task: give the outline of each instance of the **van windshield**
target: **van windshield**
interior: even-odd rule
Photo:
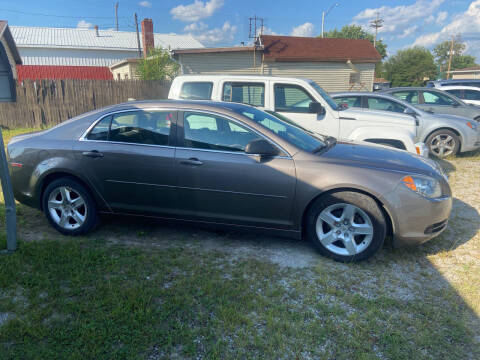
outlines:
[[[315,82],[313,81],[309,81],[309,83],[316,91],[329,105],[332,109],[338,111],[343,110],[343,107],[339,106],[330,96],[327,92]]]

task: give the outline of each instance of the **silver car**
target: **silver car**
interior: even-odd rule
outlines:
[[[417,121],[417,140],[425,143],[433,155],[442,158],[462,152],[470,151],[480,148],[480,127],[478,122],[454,115],[442,114],[434,114],[415,107],[406,102],[385,93],[355,92],[332,93],[332,96],[336,102],[351,107],[359,108],[380,113],[387,118],[388,116],[403,117],[406,121],[414,117]]]
[[[362,144],[315,135],[256,108],[236,103],[154,101],[121,104],[85,114],[46,131],[16,137],[7,145],[12,182],[16,199],[25,204],[42,209],[52,226],[65,235],[81,235],[93,230],[97,223],[99,213],[139,215],[200,222],[307,238],[325,255],[339,261],[357,261],[367,259],[381,248],[386,236],[390,235],[395,245],[418,244],[437,236],[446,228],[452,205],[451,191],[446,178],[434,161],[403,151],[366,143]]]
[[[388,94],[407,102],[416,107],[428,112],[439,114],[447,114],[460,116],[479,121],[480,119],[480,107],[465,103],[462,100],[455,96],[439,89],[419,87],[398,87],[382,91],[382,93]]]

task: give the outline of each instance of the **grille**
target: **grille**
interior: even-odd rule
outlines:
[[[439,222],[431,225],[426,228],[424,232],[426,234],[432,234],[438,232],[442,230],[446,227],[448,220],[444,220],[444,221]]]

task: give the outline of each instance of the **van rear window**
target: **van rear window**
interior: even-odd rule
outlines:
[[[211,82],[185,82],[182,86],[180,94],[180,98],[188,100],[210,100],[212,95],[213,83]]]

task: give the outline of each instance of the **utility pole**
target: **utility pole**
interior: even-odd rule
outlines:
[[[322,20],[321,35],[322,39],[324,36],[324,28],[325,18],[331,10],[335,7],[339,6],[341,4],[337,3],[333,3],[327,11],[323,11],[322,14]]]
[[[136,30],[137,37],[137,41],[139,57],[142,57],[142,52],[140,42],[140,37],[139,33],[138,20],[136,12],[134,15]]]
[[[119,2],[116,2],[115,7],[115,17],[116,31],[118,31],[119,30],[118,25],[118,8]]]
[[[447,75],[447,80],[449,79],[450,75],[451,66],[453,53],[454,39],[454,35],[452,35],[451,45],[450,49],[450,53],[448,66]]]
[[[382,27],[383,27],[384,20],[380,18],[379,17],[379,12],[377,12],[376,15],[376,19],[371,21],[370,22],[370,27],[375,29],[374,42],[374,47],[376,47],[376,42],[378,34],[378,29]]]

